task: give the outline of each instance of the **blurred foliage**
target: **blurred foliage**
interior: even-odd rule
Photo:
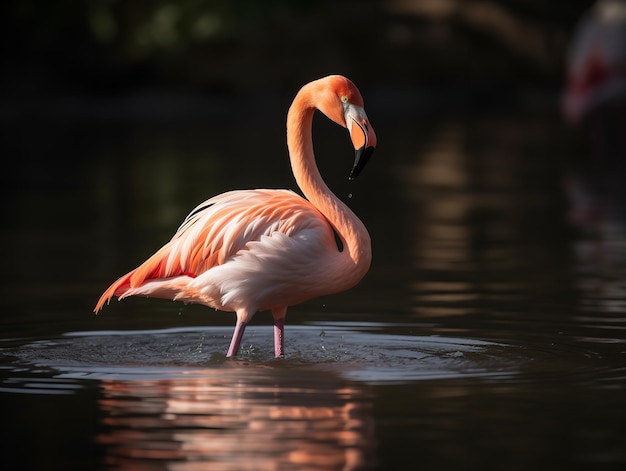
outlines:
[[[567,35],[578,17],[592,2],[588,0],[549,2],[537,0],[305,0],[229,1],[225,0],[9,0],[2,5],[3,44],[8,45],[10,71],[4,75],[9,84],[18,87],[31,84],[114,92],[157,83],[234,92],[257,87],[291,86],[330,72],[351,73],[366,77],[369,82],[431,85],[464,82],[509,83],[554,83],[562,77],[560,62],[566,46]]]

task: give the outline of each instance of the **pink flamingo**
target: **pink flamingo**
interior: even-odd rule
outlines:
[[[312,119],[316,109],[349,131],[357,155],[349,179],[357,176],[370,158],[376,144],[376,136],[365,113],[361,94],[353,83],[343,76],[333,75],[308,83],[298,92],[289,110],[287,118],[287,140],[293,174],[306,199],[289,190],[273,190],[267,189],[231,191],[211,198],[198,206],[188,215],[171,240],[137,268],[119,278],[103,293],[94,310],[98,312],[114,295],[120,299],[136,295],[178,300],[188,303],[200,303],[219,310],[236,312],[237,322],[226,357],[237,355],[246,326],[257,311],[271,310],[274,321],[275,357],[284,356],[284,325],[287,308],[317,296],[340,292],[356,285],[369,269],[371,258],[370,238],[365,226],[349,208],[332,193],[323,180],[316,165],[312,141]]]
[[[597,113],[605,114],[608,109],[623,107],[626,102],[626,3],[622,0],[598,0],[583,16],[575,31],[569,48],[567,60],[567,82],[562,104],[565,118],[572,124],[578,124],[586,118]]]

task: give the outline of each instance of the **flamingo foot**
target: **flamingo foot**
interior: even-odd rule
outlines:
[[[241,342],[247,323],[239,321],[241,322],[237,322],[235,330],[233,334],[229,349],[227,353],[226,357],[231,357],[237,354],[239,350]]]

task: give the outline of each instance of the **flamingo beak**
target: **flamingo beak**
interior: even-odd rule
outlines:
[[[355,179],[358,176],[369,160],[374,151],[374,147],[362,147],[356,150],[355,157],[355,161],[352,169],[350,173],[349,178],[351,180]]]
[[[352,180],[358,176],[369,160],[376,146],[376,134],[371,126],[363,108],[349,103],[345,107],[345,118],[352,142],[355,148],[355,159],[354,164],[348,179]]]

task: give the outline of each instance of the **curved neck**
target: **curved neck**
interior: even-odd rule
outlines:
[[[296,96],[292,105],[289,110],[287,120],[287,141],[292,169],[296,181],[305,196],[328,220],[344,243],[344,251],[342,255],[348,256],[355,268],[353,275],[359,279],[369,268],[371,260],[371,244],[370,237],[364,225],[350,209],[332,193],[323,180],[316,165],[312,141],[312,124],[314,112],[317,108],[310,92],[305,87]]]

